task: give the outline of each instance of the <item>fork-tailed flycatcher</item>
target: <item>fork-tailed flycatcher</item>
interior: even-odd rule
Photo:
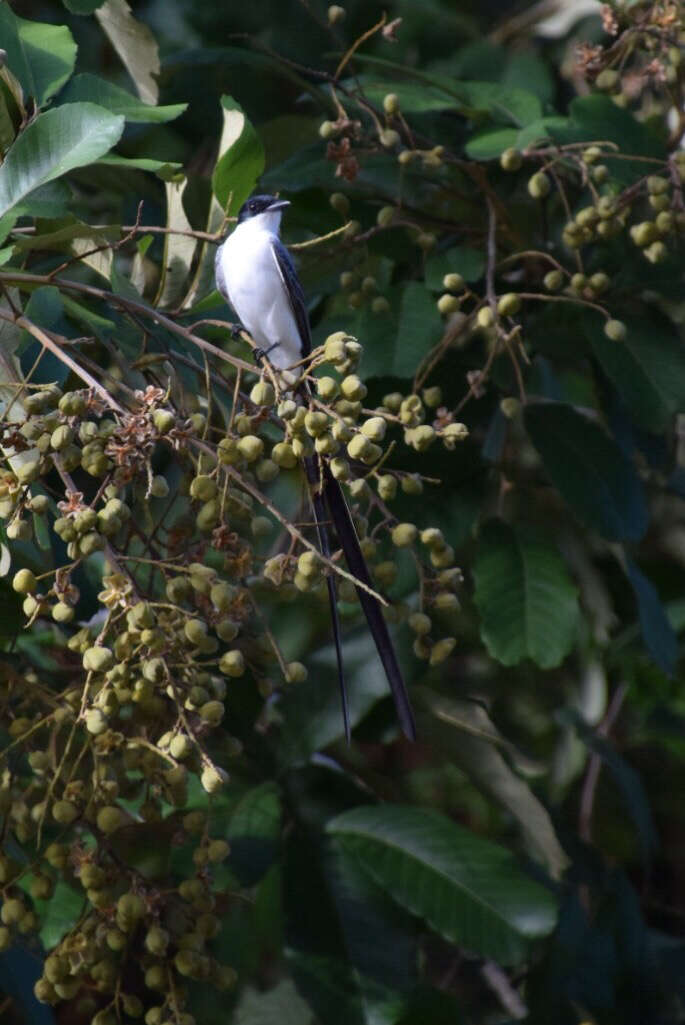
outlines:
[[[311,333],[303,291],[290,256],[279,237],[281,215],[290,202],[268,195],[256,195],[245,201],[239,213],[237,226],[217,251],[215,265],[216,287],[234,310],[243,326],[277,369],[293,368],[298,376],[301,369],[293,367],[311,353]],[[331,549],[327,523],[332,522],[348,567],[353,576],[368,587],[373,585],[340,484],[333,476],[325,458],[314,455],[305,458],[304,463],[322,553],[330,559]],[[414,718],[404,682],[379,601],[363,588],[357,586],[357,592],[391,689],[401,727],[410,739],[416,736]],[[351,734],[343,667],[335,582],[330,572],[327,578],[345,730],[348,741]],[[307,391],[300,384],[300,391],[306,401]]]

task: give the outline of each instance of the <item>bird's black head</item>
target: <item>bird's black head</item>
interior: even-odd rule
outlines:
[[[289,201],[277,198],[271,195],[253,195],[241,206],[238,216],[238,224],[265,212],[281,210],[289,205]]]

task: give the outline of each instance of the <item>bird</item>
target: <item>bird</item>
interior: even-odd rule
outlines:
[[[290,201],[270,195],[252,195],[240,207],[235,228],[218,248],[215,260],[215,278],[218,291],[230,305],[264,357],[278,370],[291,369],[299,401],[307,401],[309,394],[306,384],[297,380],[301,375],[301,361],[311,354],[311,331],[304,293],[291,257],[280,237],[281,218]],[[409,739],[416,740],[415,720],[406,687],[379,600],[365,589],[374,587],[341,486],[332,473],[325,457],[314,454],[303,459],[321,553],[329,560],[332,554],[329,524],[333,526],[348,569],[365,587],[355,587],[391,691],[400,727]],[[327,582],[345,735],[350,740],[349,712],[344,672],[340,625],[334,576],[328,572]]]

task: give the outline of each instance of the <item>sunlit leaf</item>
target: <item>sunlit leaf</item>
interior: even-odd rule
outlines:
[[[0,3],[0,41],[7,54],[7,63],[10,70],[19,81],[26,95],[33,97],[40,107],[69,79],[75,65],[77,46],[67,26],[25,20],[14,14],[8,3]]]
[[[182,297],[186,285],[197,243],[195,238],[180,233],[192,231],[192,227],[186,215],[183,204],[183,196],[187,183],[185,179],[181,182],[165,182],[165,188],[167,203],[167,233],[164,238],[164,248],[160,281],[154,305],[164,307],[176,304]]]
[[[219,157],[212,178],[213,192],[222,208],[228,215],[235,214],[253,189],[256,182],[264,167],[264,153],[262,145],[254,129],[239,104],[230,97],[224,95],[221,99],[223,114],[223,127],[219,150]]]
[[[124,0],[107,0],[95,12],[96,17],[134,82],[140,98],[145,104],[156,104],[158,99],[158,86],[156,79],[160,69],[158,45],[149,27],[132,17],[130,5]]]

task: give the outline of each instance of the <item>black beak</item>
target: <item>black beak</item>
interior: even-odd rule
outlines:
[[[290,201],[283,199],[277,199],[268,206],[268,211],[271,212],[278,210],[283,209],[290,205]]]

